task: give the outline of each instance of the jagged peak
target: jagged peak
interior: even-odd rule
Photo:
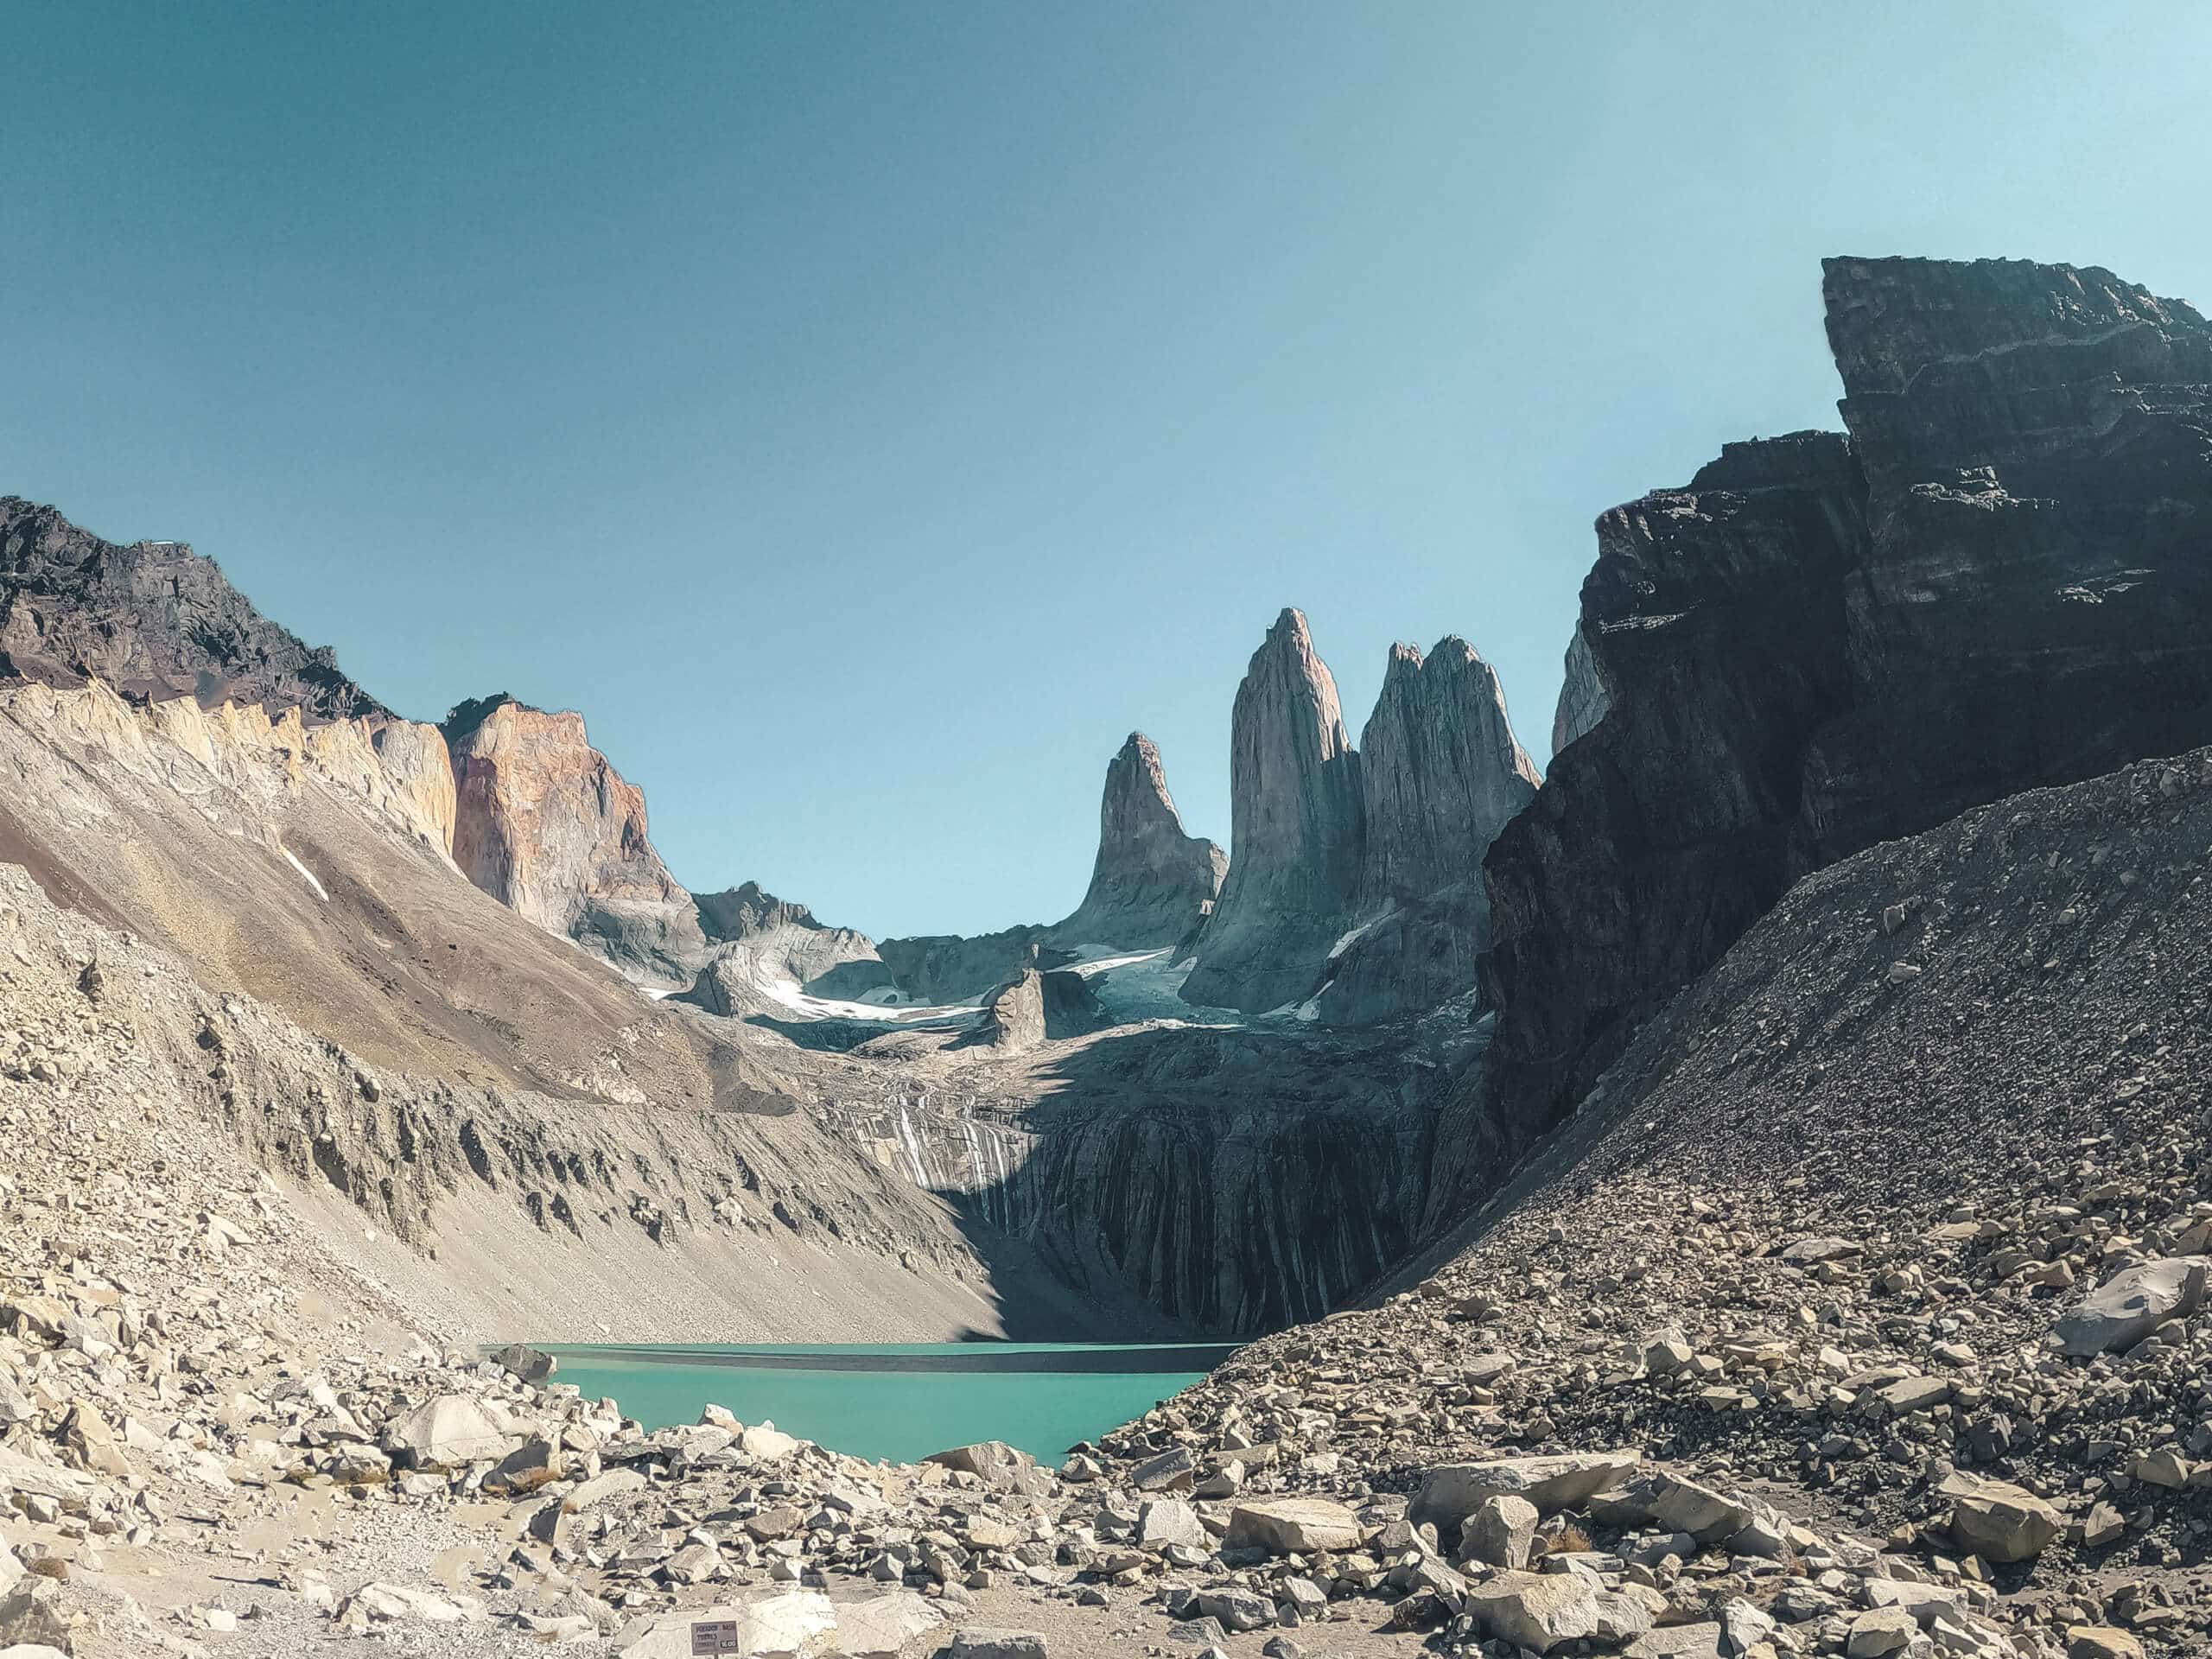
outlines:
[[[1181,829],[1181,821],[1165,776],[1164,765],[1156,745],[1142,732],[1132,732],[1109,765],[1105,793],[1109,800],[1117,794],[1154,798]]]
[[[99,677],[133,701],[163,702],[190,695],[207,708],[226,701],[260,703],[274,710],[299,706],[308,724],[353,717],[390,718],[392,713],[342,672],[329,646],[313,647],[259,612],[212,559],[179,541],[111,543],[84,529],[52,505],[13,495],[0,497],[0,680],[25,680],[67,690]]]
[[[503,690],[485,697],[466,700],[454,707],[438,726],[450,746],[462,744],[503,711],[512,710],[514,715],[572,727],[577,741],[588,744],[584,719],[578,710],[549,709],[529,703]]]

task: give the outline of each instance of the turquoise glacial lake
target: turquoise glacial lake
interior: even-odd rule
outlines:
[[[863,1459],[909,1462],[959,1445],[998,1439],[1052,1464],[1078,1440],[1094,1440],[1197,1382],[1235,1350],[1233,1344],[1063,1344],[976,1343],[948,1344],[787,1346],[546,1346],[559,1362],[553,1382],[575,1385],[591,1400],[610,1396],[648,1428],[695,1422],[707,1403],[720,1405],[749,1425],[768,1420],[787,1433]]]

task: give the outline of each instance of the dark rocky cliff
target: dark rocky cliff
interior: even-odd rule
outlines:
[[[2195,311],[2098,270],[2013,261],[1835,260],[1825,266],[1828,334],[1847,393],[1840,407],[1851,432],[1732,446],[1685,490],[1660,492],[1604,515],[1579,623],[1608,703],[1599,722],[1559,753],[1533,806],[1499,838],[1486,863],[1495,937],[1484,988],[1500,1011],[1484,1096],[1465,1101],[1435,1202],[1445,1214],[1571,1108],[1642,1021],[1710,963],[1799,876],[1884,838],[1923,830],[1971,805],[2212,740],[2212,333]]]
[[[130,698],[156,702],[191,696],[208,709],[226,702],[300,709],[309,722],[385,715],[389,711],[340,671],[329,648],[312,648],[258,613],[212,562],[181,543],[111,543],[74,525],[53,507],[0,496],[0,683],[21,678],[66,689],[98,677]]]
[[[1607,696],[1587,642],[1578,626],[1565,656],[1562,687],[1555,709],[1551,734],[1552,753],[1555,755],[1595,727],[1606,711]]]

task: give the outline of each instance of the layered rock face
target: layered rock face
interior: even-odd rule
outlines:
[[[1172,1025],[1124,1027],[1030,1050],[1014,1074],[995,1068],[959,1074],[922,1091],[893,1077],[839,1090],[827,1113],[849,1138],[866,1142],[919,1185],[951,1198],[976,1226],[1034,1248],[1063,1281],[1108,1305],[1131,1294],[1189,1330],[1240,1336],[1325,1313],[1400,1261],[1416,1240],[1427,1193],[1445,1082],[1468,1064],[1480,1036],[1456,1022],[1438,1032],[1354,1033]],[[1059,1038],[1052,983],[1077,975],[1042,975],[1046,1039]]]
[[[1317,654],[1303,613],[1285,608],[1252,658],[1234,703],[1231,742],[1232,843],[1230,866],[1183,993],[1192,1003],[1255,1013],[1302,1001],[1319,981],[1356,901],[1360,880],[1364,825],[1359,763],[1343,722],[1334,679]]]
[[[1227,855],[1211,841],[1187,835],[1168,790],[1158,750],[1147,736],[1133,733],[1108,766],[1100,812],[1100,840],[1090,882],[1079,908],[1052,930],[1057,938],[1068,944],[1097,943],[1134,950],[1170,946],[1184,939],[1209,916],[1227,871]]]
[[[70,523],[54,508],[0,496],[0,680],[27,680],[67,690],[98,677],[132,700],[157,702],[191,696],[210,709],[226,702],[300,709],[309,724],[344,718],[383,716],[388,711],[340,671],[328,648],[312,648],[260,615],[213,563],[181,543],[111,543]]]
[[[671,875],[649,842],[644,798],[588,743],[580,715],[534,709],[502,695],[458,707],[443,724],[456,784],[454,860],[475,885],[550,931],[573,938],[645,983],[688,986],[706,950],[692,898]]]
[[[1840,405],[1867,478],[1872,547],[1847,588],[1855,705],[1808,757],[1808,817],[1827,858],[1922,828],[1969,806],[2035,785],[2081,779],[2136,757],[2186,750],[2212,729],[2212,327],[2187,303],[2160,299],[2105,270],[2020,261],[1827,260],[1827,328],[1847,394]]]
[[[1458,1152],[1478,1167],[1518,1151],[1573,1104],[1641,1021],[1708,965],[1799,876],[1882,839],[1923,830],[1973,804],[2203,743],[2212,729],[2212,333],[2196,312],[2100,271],[2009,261],[1836,260],[1825,268],[1828,332],[1847,394],[1841,406],[1852,436],[1818,434],[1731,447],[1684,492],[1662,492],[1605,515],[1579,626],[1609,705],[1599,722],[1559,755],[1532,809],[1502,835],[1486,863],[1495,937],[1484,989],[1500,1008],[1487,1097]],[[1442,1183],[1449,1204],[1480,1179]]]

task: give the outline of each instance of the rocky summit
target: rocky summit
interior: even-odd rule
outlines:
[[[213,563],[181,543],[143,541],[124,546],[111,543],[70,523],[54,507],[0,496],[0,684],[14,679],[73,689],[97,678],[130,696],[164,700],[190,696],[207,708],[228,702],[266,705],[273,713],[297,708],[308,721],[380,715],[382,706],[340,671],[329,648],[311,649],[286,630],[262,617]]]
[[[1300,1002],[1313,989],[1352,909],[1359,883],[1364,823],[1359,762],[1343,721],[1334,678],[1317,653],[1303,613],[1286,608],[1254,654],[1236,696],[1230,727],[1232,833],[1230,873],[1198,944],[1198,962],[1183,988],[1187,1001],[1251,1013]]]
[[[2212,1652],[2212,333],[2195,311],[2093,267],[1841,258],[1822,287],[1846,429],[1734,442],[1689,480],[1601,514],[1541,779],[1473,643],[1395,647],[1356,750],[1304,615],[1280,614],[1229,710],[1232,858],[1184,828],[1154,746],[1134,734],[1108,766],[1088,888],[1061,922],[881,942],[753,883],[694,893],[652,847],[644,799],[569,714],[488,697],[432,724],[403,719],[271,622],[180,543],[113,545],[12,497],[0,517],[0,1659],[362,1654],[1024,1659],[2142,1659]],[[922,1343],[1240,1341],[1198,1384],[1074,1447],[1022,1449],[1017,1425],[908,1465],[867,1462],[719,1403],[670,1421],[565,1382],[561,1343]]]
[[[502,694],[456,707],[442,724],[456,780],[454,859],[474,884],[548,931],[575,938],[648,980],[683,983],[686,963],[702,953],[696,907],[661,861],[649,840],[644,796],[588,744],[581,715],[539,711]]]
[[[1109,766],[1101,804],[1099,844],[1090,880],[1080,906],[1052,931],[1071,942],[1093,938],[1143,950],[1173,945],[1194,934],[1211,912],[1227,868],[1227,857],[1215,842],[1187,835],[1169,792],[1158,749],[1142,733],[1132,733]]]
[[[1360,1026],[1428,1013],[1471,991],[1489,935],[1481,861],[1493,838],[1534,797],[1538,773],[1514,736],[1497,677],[1466,641],[1447,635],[1427,658],[1412,645],[1394,646],[1378,702],[1354,751],[1342,723],[1333,678],[1314,650],[1304,614],[1287,609],[1252,659],[1232,715],[1232,864],[1220,899],[1191,949],[1196,963],[1182,989],[1187,1001],[1252,1013],[1289,1008],[1328,1025]]]

